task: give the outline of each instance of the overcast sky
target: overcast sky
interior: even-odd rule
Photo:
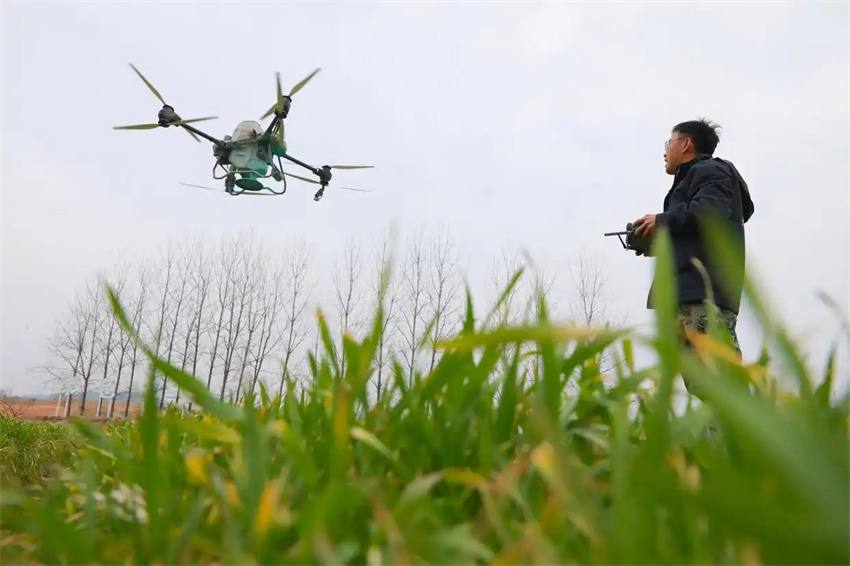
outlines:
[[[757,211],[747,226],[748,269],[767,293],[771,306],[801,342],[819,371],[839,326],[814,293],[822,289],[850,311],[850,70],[848,2],[412,3],[37,2],[2,3],[2,386],[20,392],[38,388],[28,368],[44,363],[45,344],[74,293],[121,254],[153,256],[168,238],[215,237],[249,228],[275,246],[300,235],[327,258],[337,254],[350,236],[369,238],[396,221],[406,233],[421,226],[446,225],[482,274],[507,243],[527,248],[536,256],[560,262],[582,249],[597,253],[608,277],[613,309],[628,315],[632,324],[652,320],[644,304],[653,264],[601,235],[647,213],[659,212],[671,179],[663,172],[663,143],[674,123],[704,115],[724,126],[717,154],[734,162],[748,182]],[[328,190],[322,202],[313,203],[314,186],[291,183],[287,195],[277,199],[240,199],[179,186],[179,182],[211,185],[212,149],[175,130],[115,131],[111,126],[155,121],[160,105],[128,66],[132,61],[183,117],[219,116],[202,127],[220,138],[242,120],[257,120],[274,101],[274,72],[280,71],[285,91],[317,66],[323,71],[295,97],[286,130],[290,154],[311,163],[371,163],[375,170],[337,172],[338,184],[374,190],[372,195]],[[739,334],[748,362],[758,356],[762,338],[745,303]],[[848,383],[847,347],[841,357],[842,380]]]

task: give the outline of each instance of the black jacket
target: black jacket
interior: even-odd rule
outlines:
[[[662,226],[667,228],[673,248],[678,291],[679,305],[704,301],[706,293],[703,277],[691,259],[696,258],[700,260],[707,271],[716,304],[738,313],[740,308],[745,260],[745,244],[744,225],[755,212],[747,184],[732,163],[709,155],[700,155],[695,159],[678,167],[673,183],[664,200],[664,212],[656,215],[656,230]],[[738,238],[741,253],[734,258],[734,265],[716,265],[711,262],[700,227],[700,219],[707,212],[714,212],[721,218],[727,220],[733,235]],[[652,287],[647,302],[647,308],[652,308]],[[729,287],[729,274],[733,275],[734,283]]]

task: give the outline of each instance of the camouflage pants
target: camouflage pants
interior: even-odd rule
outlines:
[[[709,320],[709,314],[707,306],[703,303],[680,305],[677,314],[677,322],[680,327],[686,327],[690,330],[706,334]],[[724,308],[720,308],[718,314],[720,325],[728,330],[735,348],[740,357],[742,354],[736,332],[737,316],[734,312]],[[699,397],[700,392],[694,383],[690,382],[687,376],[683,374],[682,378],[688,392]],[[682,341],[687,347],[691,346],[690,342],[685,338],[683,333]]]

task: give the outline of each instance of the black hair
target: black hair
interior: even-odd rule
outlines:
[[[720,126],[704,118],[682,122],[678,124],[673,128],[673,132],[678,133],[691,139],[691,141],[697,153],[704,154],[713,155],[719,141],[718,131]]]

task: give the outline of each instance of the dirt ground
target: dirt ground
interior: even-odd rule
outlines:
[[[0,412],[12,417],[28,420],[63,420],[65,405],[64,398],[60,404],[57,417],[57,400],[38,400],[14,398],[0,399]],[[86,400],[85,410],[82,416],[92,421],[106,420],[108,408],[108,401],[104,401],[101,410],[101,416],[97,417],[98,400]],[[116,402],[112,420],[124,420],[124,414],[125,402]],[[130,403],[128,417],[131,421],[136,418],[141,410],[141,405],[137,403]],[[71,404],[70,417],[80,417],[80,401],[75,399]]]

